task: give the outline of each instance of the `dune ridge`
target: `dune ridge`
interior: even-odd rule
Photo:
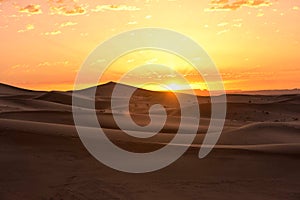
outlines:
[[[259,95],[234,94],[227,96],[228,104],[228,110],[225,127],[221,137],[219,140],[218,145],[236,146],[233,148],[255,145],[267,145],[270,152],[272,144],[289,146],[287,145],[297,146],[300,141],[299,133],[300,127],[298,119],[300,111],[298,105],[300,101],[299,95],[297,94],[263,96]],[[43,132],[49,134],[77,137],[72,116],[72,91],[60,92],[62,91],[32,91],[9,86],[2,84],[1,87],[0,127],[2,131],[7,130],[20,131],[37,134]],[[147,125],[149,107],[156,103],[160,103],[166,107],[168,115],[168,120],[159,137],[150,142],[160,143],[160,137],[165,139],[170,138],[177,132],[180,114],[180,109],[176,97],[168,92],[157,92],[141,89],[137,89],[133,96],[129,106],[131,111],[130,115],[140,125]],[[111,82],[96,87],[96,111],[102,126],[113,139],[113,134],[117,133],[118,137],[122,138],[121,133],[113,119],[110,106],[110,100],[113,90],[117,83]],[[201,114],[199,133],[196,140],[196,145],[200,145],[205,133],[209,120],[210,114],[210,107],[209,98],[198,96]],[[84,94],[92,88],[88,88],[82,90],[74,91],[74,95],[82,101],[91,102]],[[125,90],[133,87],[122,84],[120,85]],[[180,94],[188,101],[190,96],[187,94]],[[82,114],[85,114],[85,108],[81,106]],[[185,128],[188,134],[189,125]],[[294,153],[299,153],[296,147]],[[128,126],[128,130],[134,130]],[[261,147],[255,149],[266,149]],[[125,118],[130,116],[123,115]]]
[[[78,200],[95,199],[180,199],[237,200],[242,198],[246,200],[259,199],[265,200],[276,199],[298,200],[300,196],[299,192],[300,164],[299,160],[300,148],[299,95],[295,94],[283,95],[257,95],[231,94],[227,95],[228,107],[225,125],[220,138],[213,150],[208,156],[202,159],[198,158],[199,149],[209,147],[202,144],[210,119],[210,97],[197,96],[201,114],[198,131],[193,143],[184,155],[168,167],[155,172],[144,174],[132,174],[122,173],[103,165],[90,154],[83,145],[76,131],[72,114],[72,93],[83,103],[76,108],[88,123],[91,112],[84,104],[93,101],[84,94],[92,88],[75,91],[33,91],[12,87],[2,84],[0,89],[0,199],[29,199],[33,200],[50,199]],[[116,145],[126,150],[138,153],[145,153],[155,151],[170,143],[177,131],[180,121],[181,111],[175,95],[169,92],[157,92],[137,89],[130,100],[129,113],[125,112],[127,106],[121,96],[117,97],[120,105],[115,113],[125,118],[130,117],[139,125],[143,126],[149,123],[149,108],[153,105],[158,103],[164,106],[167,114],[167,120],[165,125],[159,133],[149,138],[136,138],[126,135],[117,125],[114,120],[110,102],[112,91],[117,83],[110,82],[104,85],[96,86],[95,106],[100,125],[108,138]],[[189,94],[179,94],[187,104],[184,109],[192,109]],[[179,136],[184,140],[189,132],[190,124],[184,126],[185,133]],[[87,130],[96,129],[93,125],[86,123],[82,128]],[[187,144],[182,143],[172,144],[178,149]],[[124,90],[133,86],[120,85]],[[135,127],[127,126],[128,130],[135,131]],[[182,116],[189,118],[194,116]]]

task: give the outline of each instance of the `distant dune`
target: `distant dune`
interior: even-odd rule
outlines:
[[[296,88],[295,89],[291,89],[275,90],[248,90],[250,91],[244,90],[226,90],[226,92],[228,95],[233,94],[237,94],[256,95],[281,95],[300,94],[300,89]],[[204,90],[196,89],[194,90],[178,90],[178,92],[183,93],[190,94],[194,93],[199,96],[210,96],[210,95],[208,90]]]
[[[201,117],[197,136],[193,144],[185,155],[175,163],[163,170],[143,175],[132,175],[117,172],[106,167],[99,163],[85,150],[78,137],[74,124],[72,113],[72,97],[73,91],[33,91],[0,84],[0,152],[1,160],[0,171],[0,199],[154,199],[158,198],[169,199],[196,199],[201,196],[205,199],[240,199],[242,195],[244,199],[300,199],[299,191],[300,165],[299,159],[300,149],[300,95],[298,90],[288,91],[267,91],[227,95],[227,104],[228,108],[224,130],[214,150],[209,156],[202,160],[198,159],[197,154],[204,138],[210,119],[211,104],[208,96],[197,96],[198,102],[201,112]],[[97,86],[95,101],[99,122],[107,135],[114,143],[125,149],[135,152],[148,152],[160,148],[169,142],[177,132],[180,120],[181,111],[175,95],[170,92],[157,92],[140,89],[136,90],[130,101],[129,109],[132,118],[138,125],[146,125],[149,121],[148,113],[151,106],[158,103],[163,105],[167,112],[167,121],[160,133],[148,139],[138,139],[127,136],[119,128],[112,117],[111,102],[112,92],[117,83],[111,82]],[[84,104],[93,101],[85,95],[91,88],[75,91],[74,95],[83,102],[80,108],[88,121],[90,116],[86,114]],[[121,104],[123,96],[119,96],[120,102],[118,109],[120,116],[129,117],[123,113],[127,105]],[[179,93],[181,97],[188,102],[190,98],[189,94]],[[186,124],[184,130],[188,133],[192,125]],[[85,124],[85,129],[96,129],[91,125]],[[124,90],[133,86],[120,84]],[[193,109],[188,104],[184,109]],[[128,130],[134,129],[128,125]]]
[[[223,134],[219,141],[220,144],[239,145],[279,144],[292,143],[300,143],[299,131],[300,95],[296,94],[282,95],[259,95],[227,94],[228,108],[226,122]],[[33,132],[35,126],[47,126],[51,124],[73,126],[72,107],[72,91],[53,91],[49,92],[41,91],[32,91],[1,84],[1,96],[0,119],[10,120],[16,120],[15,124],[22,124],[22,121],[26,122],[39,123],[31,126]],[[176,133],[178,126],[180,114],[181,114],[179,105],[175,95],[169,92],[155,92],[137,88],[133,96],[129,106],[131,115],[137,124],[145,125],[149,122],[148,111],[151,106],[157,103],[164,105],[168,115],[167,122],[161,133]],[[112,116],[110,103],[112,92],[117,83],[110,82],[99,86],[98,85],[96,95],[96,107],[102,127],[109,129],[119,129]],[[209,97],[203,97],[199,96],[198,100],[201,112],[201,116],[199,134],[205,133],[210,117],[210,104]],[[85,96],[85,92],[91,89],[87,88],[82,90],[76,91],[74,95],[84,103],[93,101]],[[21,131],[25,125],[11,127],[17,131]],[[178,94],[188,101],[190,95],[186,94]],[[133,87],[122,84],[121,83],[122,90]],[[127,106],[120,104],[120,109]],[[47,132],[51,132],[51,128],[47,128]],[[2,127],[6,124],[2,121]],[[186,129],[188,133],[188,125]],[[86,116],[87,119],[91,116]]]

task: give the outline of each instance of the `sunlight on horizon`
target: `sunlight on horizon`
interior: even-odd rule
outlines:
[[[131,2],[119,0],[98,2],[89,0],[51,1],[38,1],[34,0],[18,1],[0,1],[0,37],[2,38],[0,52],[1,56],[0,67],[1,72],[0,81],[11,85],[32,89],[55,90],[71,90],[78,71],[86,58],[99,44],[120,33],[138,28],[155,27],[170,29],[188,36],[202,46],[217,66],[224,81],[226,90],[252,90],[275,89],[288,89],[299,88],[300,84],[299,74],[300,70],[300,30],[297,24],[300,19],[300,1],[267,0],[257,1],[187,1],[183,0],[165,1],[152,1],[140,0]],[[112,70],[110,75],[106,75],[101,82],[114,81],[131,66],[150,63],[155,64],[164,64],[174,68],[187,77],[192,84],[202,84],[202,80],[194,77],[184,63],[168,56],[147,56],[146,53],[140,53],[120,60],[119,65]],[[131,80],[132,85],[140,85],[139,80],[135,81]],[[162,73],[162,77],[168,75],[172,78],[173,74]],[[148,77],[158,77],[156,74]],[[163,82],[168,85],[169,80]]]
[[[103,83],[111,81],[120,82],[121,78],[123,83],[150,90],[158,91],[177,90],[185,90],[190,88],[195,89],[206,89],[206,85],[201,76],[194,66],[192,65],[184,59],[176,55],[169,52],[158,50],[139,50],[128,53],[120,57],[110,64],[108,69],[105,72],[99,81],[99,83]]]

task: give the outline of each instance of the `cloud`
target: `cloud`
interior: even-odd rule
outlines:
[[[68,21],[70,22],[65,22],[61,24],[60,23],[60,27],[62,27],[73,26],[77,24],[76,22],[72,22]]]
[[[42,62],[37,65],[38,67],[42,67],[57,66],[65,66],[71,63],[68,62],[70,61],[65,60],[67,61],[62,61],[50,62],[46,61]]]
[[[217,35],[221,35],[230,31],[229,29],[224,29],[226,30],[219,31],[217,34]]]
[[[224,22],[217,24],[217,26],[222,27],[228,25],[228,22]]]
[[[299,7],[297,6],[293,6],[292,10],[299,10]]]
[[[264,13],[259,13],[255,16],[260,17],[264,16]]]
[[[137,11],[141,9],[135,6],[121,5],[97,5],[96,8],[91,10],[93,12],[98,12],[107,10],[114,11]]]
[[[20,12],[31,14],[41,14],[42,12],[41,8],[40,10],[40,5],[30,4],[30,5],[25,6],[27,7],[22,7],[19,9],[19,13]]]
[[[44,33],[44,35],[56,35],[61,34],[61,31],[59,30],[55,31],[53,31]]]
[[[236,0],[232,1],[226,0],[211,0],[211,3],[212,7],[208,9],[206,9],[206,11],[223,10],[236,10],[242,7],[259,7],[266,6],[270,6],[273,4],[268,0]]]
[[[81,4],[79,5],[76,0],[48,0],[48,1],[50,5],[51,14],[56,14],[69,16],[82,15],[86,13],[87,11],[84,5]]]
[[[242,23],[236,23],[238,24],[234,24],[231,26],[238,28],[242,27]]]
[[[86,13],[86,10],[82,7],[78,5],[75,5],[73,8],[69,9],[63,9],[65,15],[81,15]]]
[[[32,24],[27,24],[25,29],[18,30],[19,33],[21,33],[29,31],[34,29],[36,27]]]
[[[70,8],[71,7],[66,7],[62,6],[58,7],[51,7],[52,14],[57,14],[69,16],[76,15],[82,15],[86,13],[86,9],[78,5],[74,5],[74,6]]]

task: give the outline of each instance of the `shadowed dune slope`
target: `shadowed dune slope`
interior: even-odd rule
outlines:
[[[300,101],[299,95],[281,95],[277,96],[247,95],[241,95],[236,94],[227,96],[228,102],[228,107],[225,127],[218,144],[221,145],[249,146],[254,145],[286,145],[300,143],[300,133],[299,117],[300,109],[299,105]],[[74,126],[72,111],[72,91],[62,92],[58,91],[44,92],[30,91],[1,84],[0,111],[1,129],[19,131],[37,134],[42,131],[49,133],[59,133],[62,135],[70,135],[77,136]],[[151,106],[157,103],[164,105],[168,115],[168,120],[161,132],[161,135],[150,142],[162,142],[166,138],[170,138],[177,132],[179,119],[181,112],[176,98],[174,94],[169,92],[157,92],[141,89],[137,89],[130,101],[129,109],[131,115],[122,112],[129,105],[123,104],[125,99],[122,99],[122,95],[118,97],[120,102],[119,115],[125,118],[130,116],[140,125],[145,126],[149,121],[148,113]],[[96,105],[98,118],[103,128],[107,129],[108,133],[117,133],[120,138],[122,134],[113,119],[110,102],[112,92],[117,83],[110,82],[96,87]],[[197,144],[201,144],[205,132],[209,123],[210,111],[209,97],[198,97],[198,103],[200,107],[201,116],[200,125]],[[82,102],[82,107],[78,108],[85,117],[86,121],[91,117],[89,112],[84,107],[85,103],[90,103],[91,101],[85,94],[94,88],[90,88],[73,92],[76,97]],[[192,111],[193,107],[188,94],[178,94],[187,102],[187,106],[183,108]],[[185,124],[183,129],[187,134],[192,126],[189,124]],[[118,84],[124,91],[133,86]],[[89,128],[96,128],[91,124],[83,124]],[[134,127],[128,126],[127,129],[134,131]],[[187,117],[196,117],[194,116],[184,116]]]

